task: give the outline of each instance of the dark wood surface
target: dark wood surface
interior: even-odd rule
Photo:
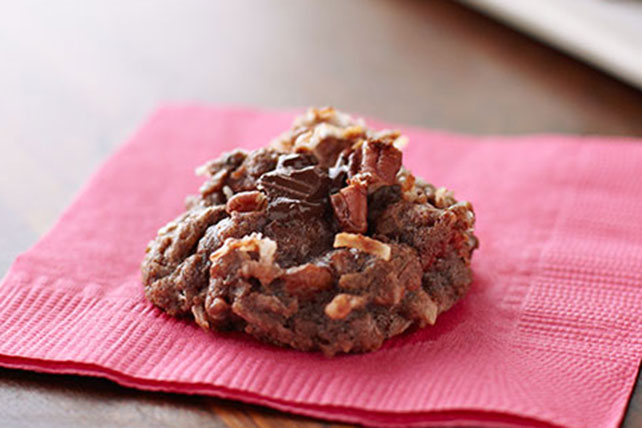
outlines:
[[[34,243],[51,225],[91,173],[163,101],[194,101],[274,107],[329,105],[387,120],[477,134],[569,133],[642,136],[642,93],[562,54],[455,3],[444,1],[138,1],[87,2],[75,0],[66,2],[28,1],[3,3],[0,18],[0,274],[6,271],[14,257]],[[104,380],[39,374],[0,369],[0,425],[27,427],[106,426],[198,426],[231,427],[324,426],[328,424],[256,407],[211,398],[142,392],[123,388]],[[623,426],[642,427],[642,391],[639,380]]]

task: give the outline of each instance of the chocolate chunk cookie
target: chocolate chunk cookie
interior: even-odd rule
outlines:
[[[295,120],[293,128],[273,142],[269,147],[250,152],[234,151],[204,165],[197,171],[208,176],[198,195],[187,198],[187,211],[159,230],[158,235],[150,242],[141,268],[147,299],[170,315],[191,317],[204,329],[241,330],[267,342],[307,351],[320,350],[329,356],[341,352],[364,352],[378,349],[387,338],[401,333],[413,325],[421,327],[431,324],[465,294],[471,283],[470,257],[479,244],[473,233],[474,213],[469,202],[457,202],[450,191],[424,182],[402,167],[402,154],[399,147],[405,139],[396,131],[375,131],[331,108],[313,109]]]

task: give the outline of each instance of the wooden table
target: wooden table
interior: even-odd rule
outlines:
[[[197,101],[282,107],[330,104],[348,110],[395,121],[476,134],[570,133],[577,134],[609,134],[642,136],[642,93],[570,58],[463,7],[448,1],[181,1],[132,2],[124,0],[97,3],[75,0],[66,2],[28,1],[4,3],[0,17],[0,273],[6,271],[14,257],[34,243],[50,226],[90,174],[162,101]],[[48,427],[87,426],[213,426],[228,427],[329,426],[320,422],[218,399],[143,392],[126,389],[104,380],[38,374],[0,369],[0,421],[1,426]],[[623,426],[642,427],[642,390],[639,380]]]

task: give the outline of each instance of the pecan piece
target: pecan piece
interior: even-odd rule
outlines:
[[[281,278],[283,280],[285,289],[291,294],[298,297],[309,297],[313,296],[318,292],[330,288],[333,284],[333,278],[330,269],[309,263],[287,269]]]
[[[331,202],[335,216],[342,230],[346,232],[363,233],[367,232],[367,192],[366,188],[360,185],[351,185],[342,189],[337,193],[331,196]]]
[[[377,187],[383,185],[391,185],[396,183],[396,176],[402,164],[402,153],[390,143],[379,140],[371,140],[361,145],[361,149],[354,152],[351,157],[350,171],[352,175],[350,182],[366,180],[369,185]]]
[[[245,191],[232,196],[227,202],[226,207],[226,211],[231,214],[233,212],[243,212],[260,211],[266,206],[267,198],[261,191]]]

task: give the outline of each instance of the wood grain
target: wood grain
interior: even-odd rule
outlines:
[[[3,4],[0,20],[0,262],[0,273],[6,270],[15,256],[33,244],[51,225],[91,173],[128,136],[157,105],[165,101],[193,101],[279,107],[330,105],[384,119],[475,134],[569,133],[642,136],[642,93],[531,39],[450,1],[294,1],[135,1],[86,2],[79,0],[56,2],[27,0]],[[36,374],[2,369],[0,373],[0,421],[8,421],[7,426],[35,427],[100,426],[327,427],[327,423],[211,398],[142,392],[123,388],[105,380]],[[623,426],[642,427],[642,390],[639,379]]]

